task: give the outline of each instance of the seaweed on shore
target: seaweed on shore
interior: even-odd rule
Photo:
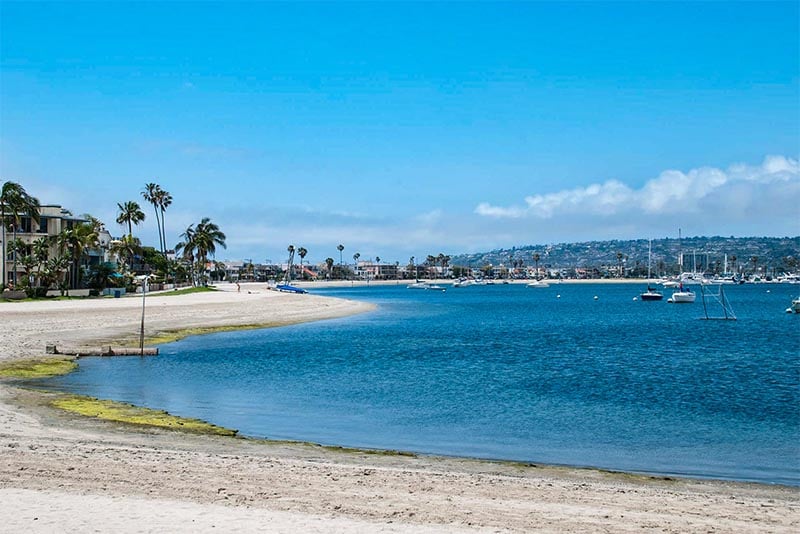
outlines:
[[[76,369],[78,365],[73,358],[39,358],[35,359],[19,360],[7,362],[0,364],[0,378],[25,379],[33,379],[64,375],[69,373]]]
[[[193,433],[226,436],[235,436],[238,432],[237,430],[225,428],[197,419],[174,416],[163,410],[157,410],[136,406],[131,404],[79,395],[65,395],[51,401],[52,406],[72,413],[104,420],[142,426],[148,426],[176,430]]]

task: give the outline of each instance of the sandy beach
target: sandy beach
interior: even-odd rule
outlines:
[[[795,532],[800,530],[800,489],[782,486],[611,473],[598,470],[345,450],[312,445],[192,434],[106,422],[67,413],[48,406],[48,395],[22,388],[12,381],[0,381],[0,532],[194,532],[203,531],[336,532],[628,532],[646,530],[665,532]],[[221,291],[173,296],[147,296],[146,336],[155,338],[182,330],[243,326],[275,326],[368,312],[372,305],[318,296],[276,293],[259,284],[242,284],[241,291],[228,284]],[[141,296],[116,299],[0,303],[0,362],[44,356],[45,345],[72,346],[122,345],[136,342],[141,314]]]

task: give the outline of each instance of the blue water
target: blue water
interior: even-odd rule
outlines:
[[[49,387],[152,407],[238,429],[245,436],[312,441],[327,444],[605,468],[618,470],[800,485],[800,316],[784,314],[798,286],[756,285],[725,288],[739,321],[702,321],[702,304],[682,305],[631,300],[643,288],[627,285],[562,285],[541,289],[502,285],[453,289],[443,292],[408,290],[403,286],[321,290],[316,293],[375,302],[379,310],[354,317],[279,328],[198,336],[162,346],[160,356],[147,358],[84,358],[77,372],[46,382]]]

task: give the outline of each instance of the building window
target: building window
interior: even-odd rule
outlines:
[[[47,234],[48,232],[48,218],[44,217],[40,217],[40,219],[38,233]]]
[[[20,224],[17,231],[21,233],[32,233],[32,219],[29,217],[22,217],[20,220]]]

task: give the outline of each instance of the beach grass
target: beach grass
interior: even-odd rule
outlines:
[[[53,358],[51,359],[34,359],[11,361],[0,364],[0,378],[27,379],[33,379],[64,375],[70,373],[79,366],[72,358]]]
[[[146,427],[155,427],[199,434],[223,436],[235,436],[239,431],[222,427],[197,419],[174,416],[165,411],[139,407],[131,404],[79,395],[66,395],[50,401],[52,406],[66,411],[84,416],[110,421]]]

